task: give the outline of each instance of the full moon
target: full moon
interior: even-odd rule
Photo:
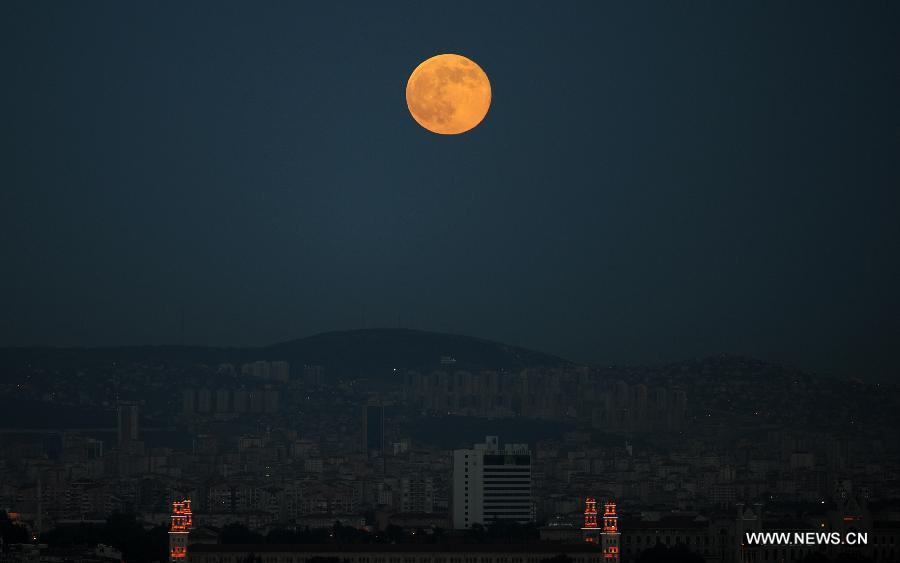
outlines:
[[[463,133],[477,126],[484,118],[488,111],[491,101],[491,87],[486,73],[474,62],[466,57],[454,54],[441,54],[428,59],[418,65],[409,78],[406,89],[406,99],[409,110],[414,119],[424,128],[438,134],[450,135]]]

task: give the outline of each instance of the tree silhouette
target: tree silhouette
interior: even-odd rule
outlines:
[[[72,526],[60,526],[42,534],[41,541],[53,547],[73,547],[77,546],[90,547],[103,543],[120,550],[125,560],[139,563],[164,560],[168,558],[168,534],[165,526],[158,526],[146,531],[133,514],[113,513],[103,525],[83,523]]]
[[[227,545],[250,544],[259,544],[263,543],[263,537],[259,534],[249,530],[246,526],[238,522],[234,522],[223,527],[220,533],[220,543]]]
[[[645,550],[641,552],[638,558],[638,563],[704,563],[704,557],[698,553],[693,552],[684,545],[680,543],[670,548],[660,542],[653,547]]]
[[[874,559],[865,555],[858,553],[842,553],[835,558],[835,563],[874,563]]]
[[[485,543],[487,536],[484,526],[479,523],[474,524],[466,531],[465,536],[467,541],[477,543]]]
[[[342,559],[333,556],[329,557],[318,556],[307,559],[306,563],[342,563]]]
[[[0,537],[5,545],[17,543],[29,543],[32,538],[25,527],[11,521],[5,511],[0,511]]]

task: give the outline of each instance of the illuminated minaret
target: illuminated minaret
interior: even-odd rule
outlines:
[[[597,519],[597,505],[596,500],[592,497],[587,497],[585,500],[584,525],[582,529],[584,542],[598,544],[599,542],[599,531]]]
[[[603,524],[601,536],[601,541],[603,556],[606,561],[618,562],[620,559],[618,520],[616,512],[616,503],[612,501],[607,501],[604,505],[603,520]]]
[[[186,557],[189,532],[192,527],[192,520],[191,499],[187,499],[180,501],[174,501],[172,505],[171,523],[169,532],[170,562],[182,562]]]

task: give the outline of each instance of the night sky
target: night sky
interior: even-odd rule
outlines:
[[[777,2],[315,2],[3,2],[0,6],[2,130],[0,164],[0,345],[95,345],[179,343],[183,310],[187,344],[258,345],[339,329],[396,326],[461,333],[513,343],[589,362],[650,363],[725,352],[746,354],[829,374],[896,379],[900,322],[900,2]],[[430,134],[411,119],[404,98],[407,77],[421,60],[445,52],[465,54],[488,72],[494,99],[485,121],[470,133],[449,137]]]

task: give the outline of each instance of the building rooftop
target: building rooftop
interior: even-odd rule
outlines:
[[[700,529],[709,527],[709,521],[705,519],[699,519],[694,516],[664,516],[657,520],[640,520],[624,519],[620,520],[620,531],[629,531],[651,529]]]

